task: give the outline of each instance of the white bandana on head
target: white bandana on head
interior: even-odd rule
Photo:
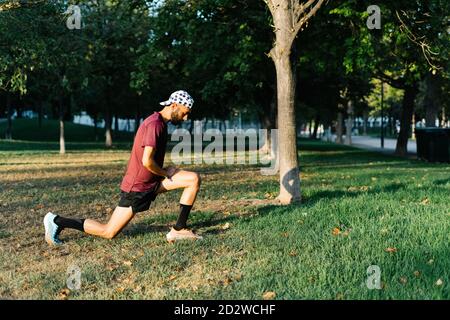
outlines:
[[[166,106],[171,105],[169,104],[175,103],[183,105],[191,109],[193,105],[194,101],[193,99],[186,91],[182,90],[179,90],[172,93],[167,101],[160,102],[161,105]]]

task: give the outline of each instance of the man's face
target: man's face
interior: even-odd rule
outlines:
[[[191,110],[187,107],[183,105],[175,103],[173,103],[172,106],[171,120],[170,120],[172,124],[177,125],[181,123],[182,121],[186,121]]]

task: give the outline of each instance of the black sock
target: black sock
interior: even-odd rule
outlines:
[[[69,228],[78,230],[84,232],[84,223],[85,219],[79,219],[65,218],[60,216],[56,216],[54,220],[55,224],[56,224],[63,229],[64,228]]]
[[[180,213],[177,221],[175,227],[174,225],[174,229],[178,231],[182,229],[187,227],[186,223],[191,209],[192,207],[192,205],[188,205],[180,204]]]

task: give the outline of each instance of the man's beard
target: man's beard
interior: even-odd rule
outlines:
[[[177,125],[181,124],[182,120],[181,118],[180,120],[179,114],[175,111],[174,110],[171,114],[171,120],[170,120],[173,125]]]

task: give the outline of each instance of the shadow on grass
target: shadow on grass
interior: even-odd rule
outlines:
[[[224,230],[219,226],[225,223],[234,221],[240,217],[238,216],[232,216],[217,218],[206,219],[206,220],[189,223],[189,227],[196,229],[207,229],[201,233],[203,234],[218,234],[226,232],[226,230]],[[143,221],[135,224],[132,228],[128,230],[124,230],[124,234],[128,236],[135,236],[144,234],[149,233],[153,233],[168,232],[172,225],[171,223],[163,224],[160,223],[156,224],[148,222]]]
[[[447,179],[435,180],[434,179],[433,184],[438,185],[443,185],[450,184],[450,178]]]

